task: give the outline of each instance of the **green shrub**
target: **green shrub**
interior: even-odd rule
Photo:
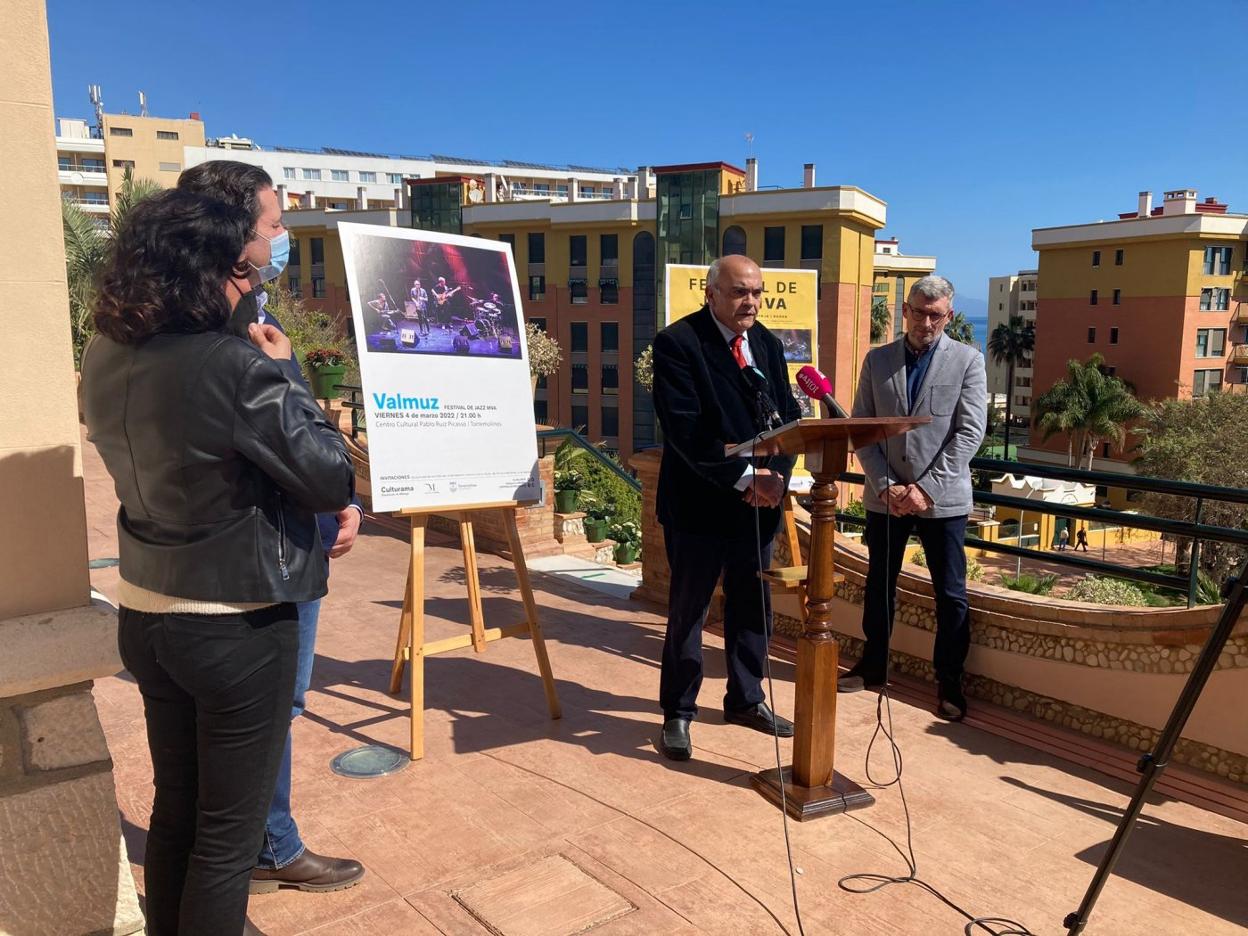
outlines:
[[[571,441],[565,441],[556,452],[555,459],[556,479],[565,471],[575,471],[581,478],[583,497],[586,492],[594,498],[593,503],[607,505],[606,519],[613,523],[631,522],[640,525],[641,519],[641,494],[592,455]],[[618,458],[604,453],[605,457],[618,464]]]
[[[1070,588],[1065,596],[1067,599],[1105,605],[1140,606],[1150,606],[1150,601],[1144,591],[1133,583],[1122,579],[1087,575]]]
[[[1049,595],[1058,579],[1056,574],[1033,575],[1029,573],[1023,573],[1017,576],[1005,574],[1000,574],[1000,584],[1009,589],[1039,596]]]

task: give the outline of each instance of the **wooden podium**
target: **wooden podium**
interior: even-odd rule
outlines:
[[[804,633],[799,638],[795,694],[793,765],[788,768],[759,771],[751,780],[757,790],[778,806],[783,799],[789,814],[800,821],[871,805],[875,800],[865,789],[834,771],[835,731],[838,665],[838,648],[831,626],[835,584],[843,578],[835,570],[834,546],[837,503],[836,477],[846,469],[849,446],[863,447],[930,421],[929,417],[885,417],[881,418],[803,419],[760,437],[785,454],[805,454],[805,466],[813,475],[810,548],[807,568],[764,570],[763,577],[782,582],[805,581]],[[731,449],[728,454],[747,454],[752,442]]]

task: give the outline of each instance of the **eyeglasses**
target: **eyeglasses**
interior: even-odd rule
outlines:
[[[948,315],[952,314],[952,309],[948,312],[937,312],[921,310],[915,308],[906,303],[905,308],[907,314],[919,321],[926,321],[936,323]]]

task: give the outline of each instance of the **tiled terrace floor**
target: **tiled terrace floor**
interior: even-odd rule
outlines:
[[[535,583],[565,718],[550,722],[527,641],[494,642],[483,656],[464,650],[427,661],[427,756],[395,775],[371,781],[340,779],[328,770],[332,756],[364,742],[406,744],[406,705],[385,693],[405,571],[406,543],[371,524],[351,555],[335,563],[331,595],[324,605],[308,714],[295,724],[295,813],[309,846],[322,853],[357,856],[369,870],[360,887],[329,895],[282,893],[252,898],[251,917],[271,934],[483,934],[489,932],[467,908],[491,919],[495,932],[546,936],[590,930],[595,936],[796,933],[780,815],[748,786],[749,773],[775,763],[770,738],[724,723],[719,705],[724,675],[718,640],[709,636],[703,712],[694,727],[695,760],[681,766],[665,762],[654,748],[661,617],[651,610],[537,573]],[[972,727],[943,724],[922,707],[893,703],[897,739],[905,752],[905,779],[920,875],[977,914],[1013,917],[1038,934],[1059,934],[1061,917],[1077,906],[1131,787]],[[1091,934],[1233,934],[1248,922],[1248,826],[1161,797],[1150,806],[1086,931]],[[806,934],[958,934],[965,921],[916,887],[898,886],[869,896],[845,893],[836,882],[852,872],[904,873],[902,862],[883,838],[905,832],[897,789],[880,792],[873,808],[790,827]],[[95,692],[115,763],[123,826],[139,883],[152,780],[136,686],[121,675],[97,682]],[[445,542],[431,548],[428,594],[431,639],[458,632],[468,618],[456,548]],[[858,694],[840,699],[837,766],[858,781],[875,717],[874,697]],[[88,445],[84,451],[91,558],[116,556],[111,485]],[[493,556],[481,559],[487,624],[513,622],[522,614],[509,567]],[[792,713],[793,666],[775,662],[775,706]],[[94,572],[96,587],[114,594],[116,569]],[[872,772],[889,774],[882,755]]]

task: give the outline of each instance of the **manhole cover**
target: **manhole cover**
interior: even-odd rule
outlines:
[[[94,570],[114,567],[119,564],[119,558],[101,558],[97,559],[93,559],[89,561],[89,569]]]
[[[345,777],[364,779],[382,776],[402,770],[411,762],[406,752],[394,748],[378,745],[366,745],[343,753],[334,758],[331,764],[331,771]]]

